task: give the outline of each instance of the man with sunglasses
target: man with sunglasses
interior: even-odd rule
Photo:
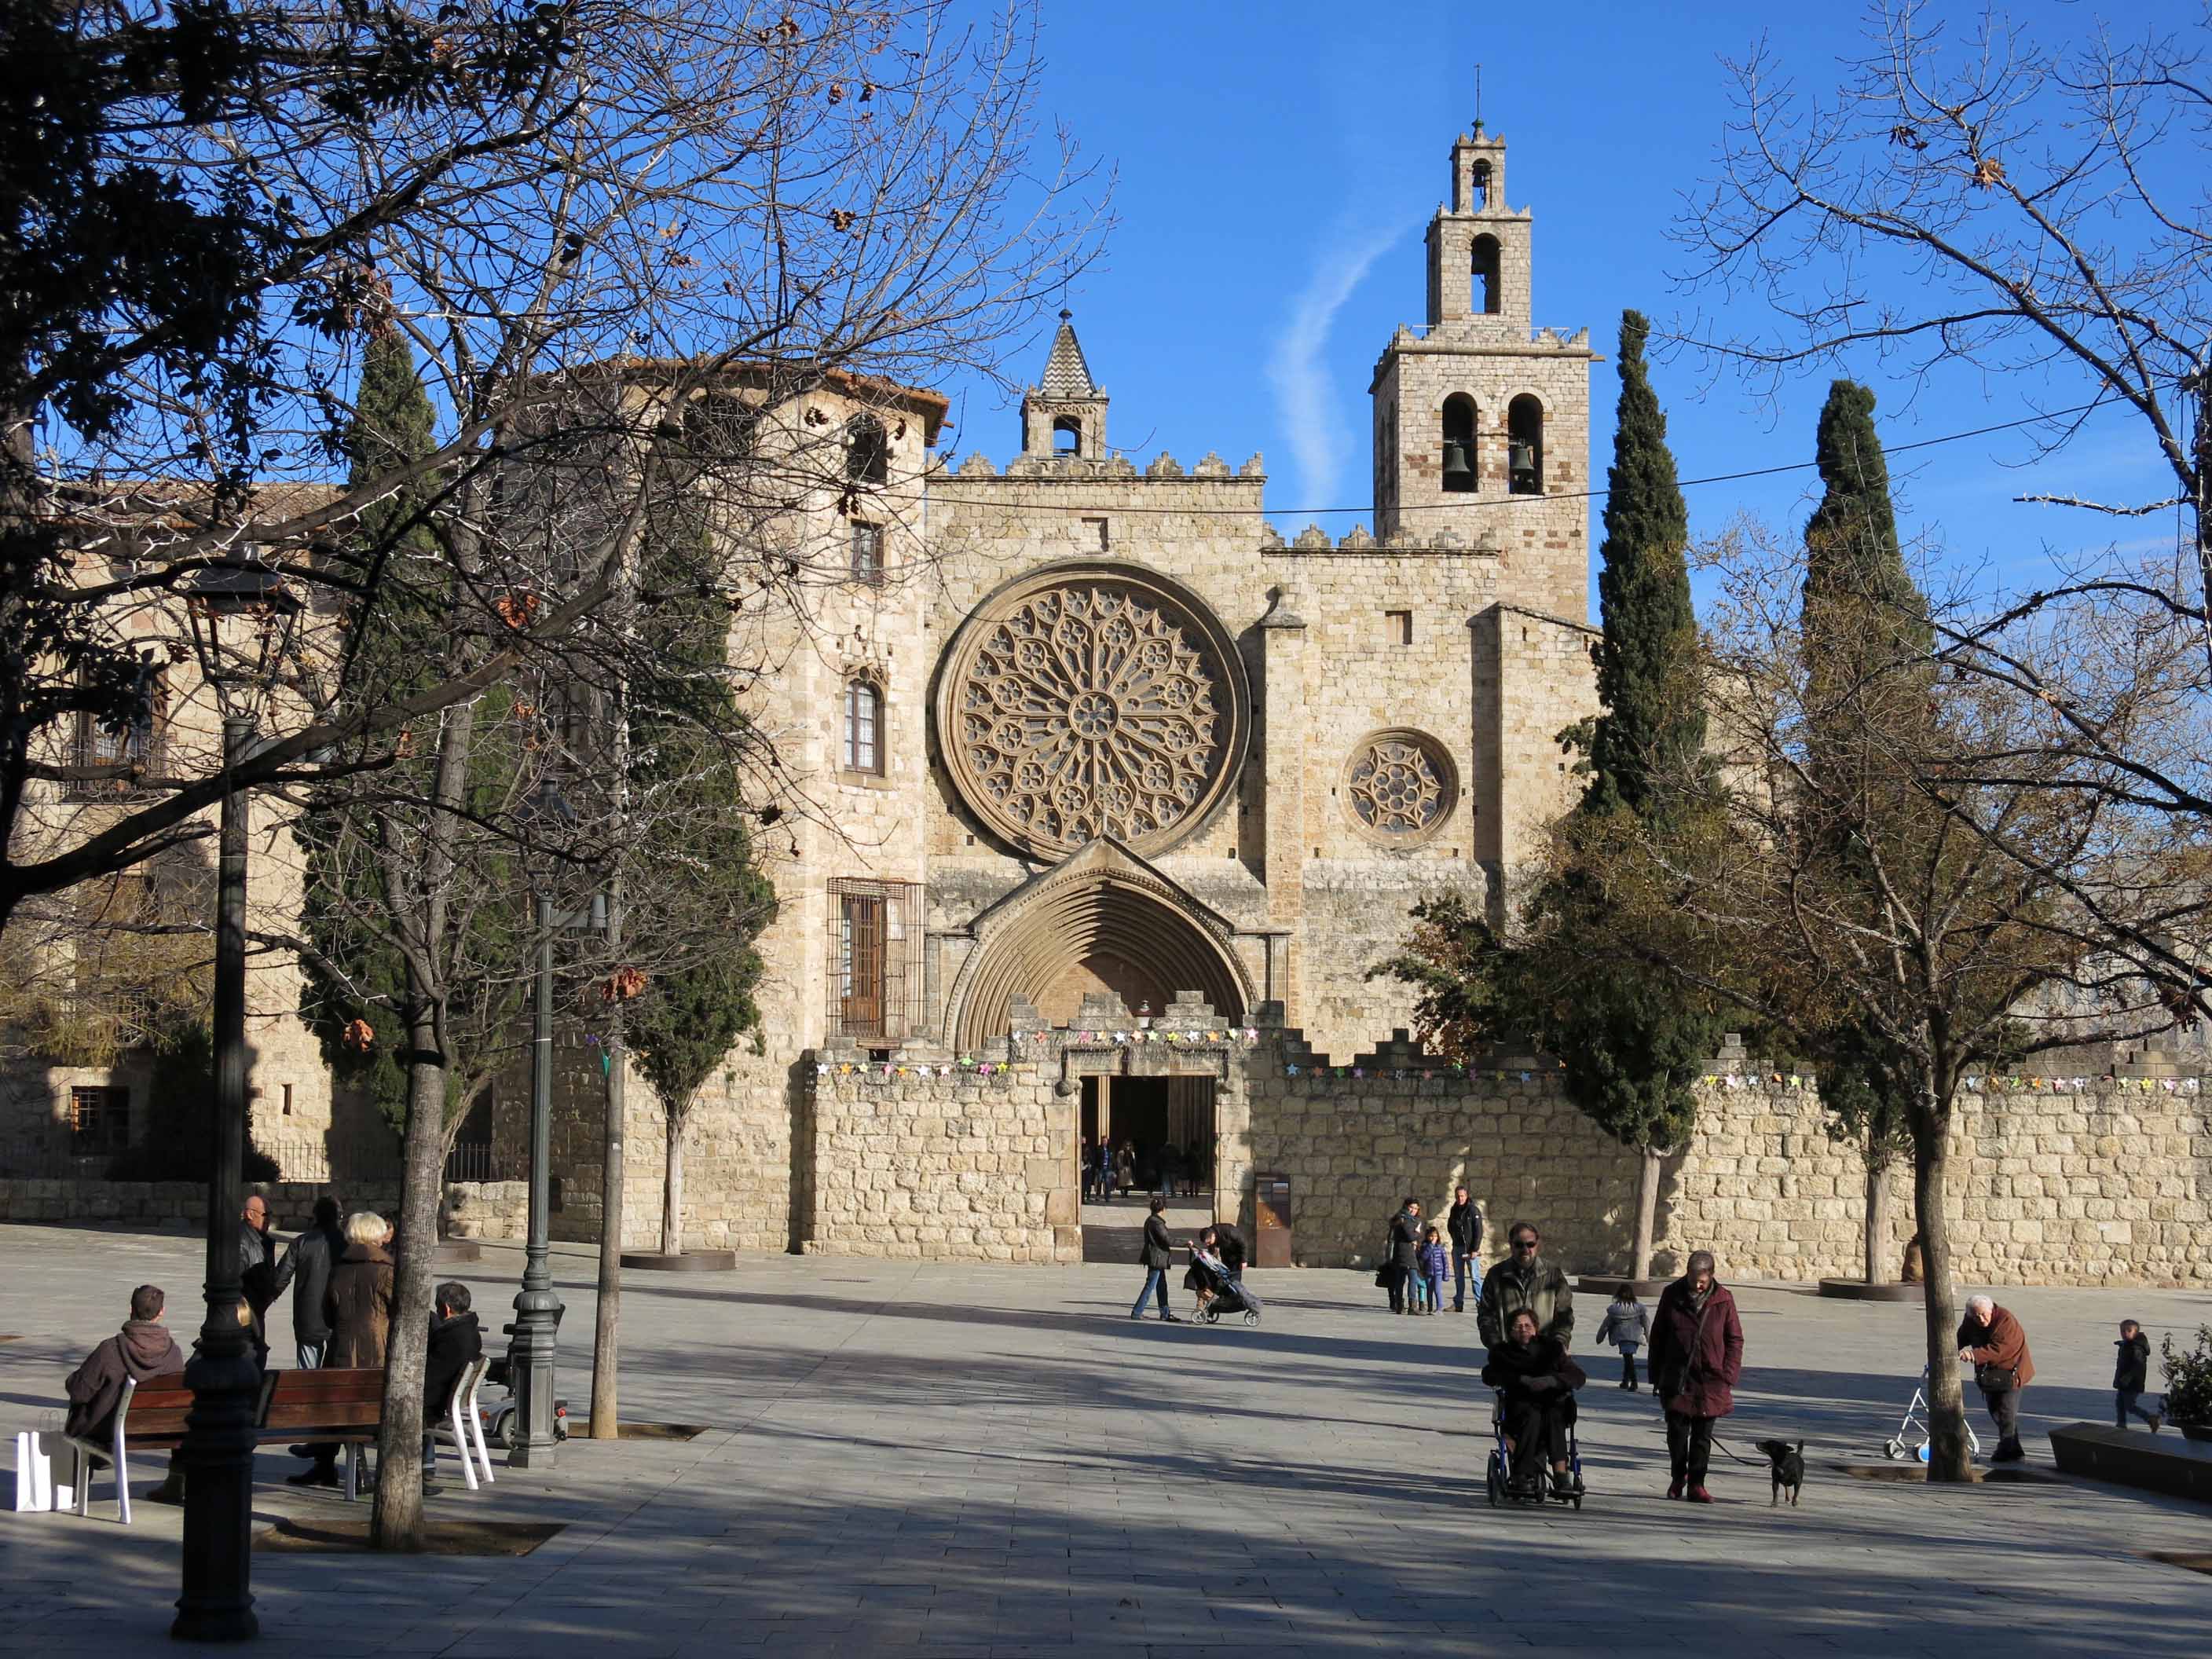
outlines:
[[[1563,1269],[1540,1256],[1540,1232],[1533,1223],[1516,1219],[1509,1230],[1509,1251],[1506,1260],[1492,1268],[1483,1281],[1477,1309],[1479,1336],[1487,1348],[1503,1341],[1512,1314],[1527,1308],[1537,1319],[1540,1338],[1552,1338],[1571,1350],[1573,1322],[1571,1289]]]

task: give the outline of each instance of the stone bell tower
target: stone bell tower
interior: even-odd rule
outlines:
[[[1030,459],[1059,458],[1097,461],[1106,459],[1105,434],[1108,397],[1094,382],[1072,323],[1072,312],[1063,309],[1041,385],[1024,392],[1022,406],[1024,457]]]
[[[1473,135],[1457,137],[1451,149],[1450,197],[1434,214],[1426,234],[1427,309],[1422,329],[1401,326],[1377,362],[1372,383],[1376,534],[1430,544],[1447,532],[1468,549],[1498,557],[1500,599],[1579,621],[1586,615],[1589,366],[1595,362],[1585,331],[1572,336],[1532,326],[1533,215],[1507,204],[1504,141],[1483,133],[1479,122]]]

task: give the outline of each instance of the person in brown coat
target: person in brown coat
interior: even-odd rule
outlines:
[[[64,1382],[69,1405],[64,1430],[69,1437],[97,1441],[107,1437],[126,1381],[143,1384],[154,1376],[182,1372],[186,1358],[162,1321],[166,1293],[158,1286],[144,1284],[131,1292],[131,1316],[117,1334],[100,1343]]]
[[[1990,1460],[1993,1463],[2022,1461],[2027,1456],[2017,1435],[2020,1394],[2033,1377],[2034,1371],[2024,1330],[2017,1317],[1984,1294],[1968,1298],[1966,1314],[1959,1328],[1960,1360],[1974,1364],[1975,1380],[2000,1437]]]
[[[321,1363],[327,1369],[382,1369],[395,1297],[393,1260],[387,1248],[393,1230],[379,1214],[362,1211],[348,1217],[344,1224],[345,1249],[331,1271],[325,1302],[325,1322],[331,1332]],[[313,1458],[310,1468],[287,1478],[288,1484],[306,1486],[337,1486],[342,1483],[335,1465],[341,1446],[333,1443],[318,1443],[296,1449]]]
[[[347,1247],[331,1273],[325,1305],[331,1333],[325,1363],[330,1368],[382,1368],[394,1300],[394,1261],[387,1249],[392,1231],[389,1224],[374,1212],[361,1212],[346,1218]]]
[[[1716,1283],[1714,1258],[1709,1251],[1692,1253],[1685,1275],[1662,1292],[1652,1327],[1648,1364],[1654,1390],[1664,1406],[1672,1474],[1667,1497],[1703,1504],[1714,1501],[1705,1486],[1715,1420],[1733,1412],[1733,1389],[1741,1378],[1744,1341],[1737,1310],[1730,1291]]]

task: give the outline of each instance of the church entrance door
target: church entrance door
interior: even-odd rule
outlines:
[[[1179,1245],[1213,1220],[1218,1146],[1214,1078],[1094,1076],[1082,1079],[1078,1140],[1084,1155],[1095,1160],[1098,1141],[1103,1136],[1117,1154],[1115,1181],[1107,1188],[1086,1179],[1082,1212],[1084,1259],[1087,1261],[1138,1261],[1149,1200],[1156,1192],[1170,1200],[1165,1218]],[[1128,1186],[1121,1187],[1119,1155],[1126,1146],[1129,1153]]]

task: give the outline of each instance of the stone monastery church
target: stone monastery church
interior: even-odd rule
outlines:
[[[1402,941],[1414,902],[1444,888],[1476,891],[1502,915],[1517,870],[1570,793],[1557,733],[1594,708],[1587,610],[1589,336],[1532,328],[1533,217],[1507,205],[1504,143],[1479,134],[1452,144],[1449,198],[1428,228],[1425,319],[1384,342],[1371,382],[1375,525],[1335,541],[1312,529],[1288,545],[1264,520],[1261,462],[1130,460],[1112,447],[1109,398],[1065,313],[1038,380],[1023,399],[1019,453],[948,466],[928,457],[943,402],[913,392],[885,446],[881,509],[864,494],[853,518],[854,580],[817,620],[836,652],[795,653],[754,708],[810,811],[775,878],[781,914],[764,939],[768,1053],[737,1064],[726,1103],[705,1102],[691,1146],[687,1207],[714,1241],[805,1244],[806,1133],[786,1134],[785,1081],[1026,1057],[1020,1037],[1040,1030],[1162,1027],[1173,1006],[1204,1007],[1196,1030],[1302,1027],[1306,1043],[1349,1056],[1408,1023],[1402,988],[1364,975]],[[1219,1144],[1208,1079],[1085,1081],[1066,1133]],[[588,1187],[598,1127],[578,1123],[575,1180]]]

